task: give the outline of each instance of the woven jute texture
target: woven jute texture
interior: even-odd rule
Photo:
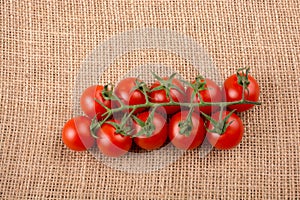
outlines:
[[[218,1],[211,3],[207,1],[150,1],[146,0],[134,1],[33,1],[1,1],[0,20],[0,52],[1,58],[0,83],[1,89],[0,106],[0,199],[150,199],[300,199],[300,85],[299,81],[300,71],[299,65],[300,57],[300,5],[298,1],[289,0],[259,1]],[[98,45],[123,32],[147,27],[157,28],[175,31],[194,39],[206,50],[220,73],[220,77],[224,79],[240,67],[251,66],[252,74],[257,79],[261,87],[261,97],[262,105],[240,115],[245,125],[245,135],[241,144],[232,150],[226,151],[213,150],[204,157],[199,157],[199,150],[186,152],[180,158],[159,170],[141,173],[135,173],[119,170],[107,165],[94,157],[90,152],[73,152],[66,148],[61,140],[61,130],[65,122],[74,115],[73,93],[77,76],[84,61]],[[128,69],[147,61],[155,60],[176,68],[187,78],[194,76],[186,62],[177,56],[153,50],[132,51],[116,59],[100,80],[117,81]]]

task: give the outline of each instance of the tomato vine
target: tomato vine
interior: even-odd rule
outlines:
[[[73,118],[66,123],[62,133],[63,142],[71,149],[76,150],[86,150],[96,143],[100,151],[106,155],[116,157],[123,155],[130,149],[133,142],[143,149],[150,150],[160,148],[165,142],[169,138],[173,145],[180,149],[194,149],[201,145],[206,135],[209,142],[217,149],[229,149],[239,144],[243,136],[244,128],[241,119],[234,113],[248,110],[254,106],[262,104],[258,101],[259,95],[259,87],[257,82],[249,73],[250,68],[242,68],[237,70],[237,73],[227,78],[224,82],[222,89],[213,81],[202,76],[197,76],[192,82],[176,79],[176,72],[169,77],[161,77],[152,72],[153,77],[157,80],[149,88],[145,82],[137,78],[124,78],[115,88],[111,83],[104,86],[98,85],[91,86],[83,92],[80,103],[83,111],[88,117],[81,116]],[[164,111],[165,116],[161,113]]]
[[[236,101],[228,102],[206,102],[201,99],[199,103],[191,102],[178,102],[174,101],[170,94],[170,89],[173,88],[183,93],[184,93],[181,89],[172,83],[172,81],[177,74],[174,73],[166,80],[160,77],[156,74],[152,72],[152,74],[157,81],[161,83],[160,86],[151,90],[147,87],[146,83],[136,79],[136,86],[130,90],[138,90],[142,92],[146,98],[146,102],[142,104],[134,105],[126,105],[118,96],[114,94],[112,90],[113,86],[110,84],[104,86],[105,90],[103,90],[102,94],[106,100],[116,101],[121,105],[117,108],[110,108],[106,106],[102,103],[96,99],[95,100],[104,107],[107,111],[100,116],[105,118],[99,122],[96,115],[93,119],[90,129],[93,137],[97,139],[99,137],[95,134],[95,130],[99,128],[103,124],[115,113],[126,110],[130,110],[132,111],[128,114],[125,113],[121,121],[121,126],[116,123],[112,124],[121,134],[133,137],[132,132],[125,126],[126,122],[130,117],[134,116],[133,114],[137,109],[142,108],[153,108],[150,115],[152,117],[157,107],[166,106],[176,106],[187,107],[191,113],[195,107],[208,106],[217,106],[221,108],[220,115],[221,117],[224,108],[232,105],[247,104],[257,105],[261,105],[261,103],[256,101],[250,101],[245,99],[244,91],[247,91],[247,87],[249,84],[248,78],[249,68],[242,68],[237,70],[238,83],[242,85],[243,89],[242,94],[242,99]],[[157,90],[166,90],[167,97],[171,98],[169,102],[159,103],[154,103],[150,101],[148,93]],[[183,83],[193,88],[193,92],[192,97],[196,95],[200,88],[200,90],[205,90],[204,86],[206,82],[198,82],[204,79],[202,76],[198,76],[195,83],[193,84],[183,80],[179,80]],[[214,130],[218,133],[222,134],[228,125],[226,125],[227,120],[229,116],[224,120],[217,121],[213,120],[210,116],[202,112],[201,112],[205,118],[213,123],[220,128]],[[189,117],[187,120],[181,122],[180,125],[182,129],[182,134],[190,134],[183,131],[184,130],[191,130]],[[144,126],[148,125],[148,131],[143,130],[145,135],[148,132],[153,131],[153,127],[149,129],[151,122],[152,118],[150,116],[148,122],[141,125]],[[138,118],[133,117],[134,121]]]

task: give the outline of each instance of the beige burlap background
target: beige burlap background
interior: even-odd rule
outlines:
[[[145,0],[125,2],[107,1],[26,1],[1,1],[0,20],[0,44],[1,60],[0,83],[1,87],[0,104],[0,150],[1,154],[0,175],[0,199],[57,199],[61,198],[72,199],[135,199],[280,199],[300,199],[300,194],[300,111],[299,67],[300,51],[300,3],[292,0],[257,1],[253,3],[249,1],[219,1],[212,3],[198,3],[187,0],[170,2]],[[61,130],[66,120],[73,116],[72,105],[72,91],[83,60],[98,45],[117,34],[142,27],[152,27],[173,30],[193,38],[206,49],[224,78],[231,74],[239,67],[250,66],[261,87],[261,99],[263,105],[241,115],[246,128],[245,137],[238,147],[229,151],[212,151],[204,158],[199,158],[197,150],[185,153],[180,159],[158,171],[139,174],[124,172],[108,167],[96,159],[88,152],[78,153],[68,150],[61,141]],[[117,69],[124,69],[129,64],[134,67],[135,59],[157,59],[179,68],[184,73],[189,72],[181,59],[171,59],[158,54],[132,52],[130,61],[121,58],[112,65]],[[114,74],[109,74],[110,77],[119,77],[123,70],[113,70]]]

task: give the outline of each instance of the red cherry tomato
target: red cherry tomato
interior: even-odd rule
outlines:
[[[223,97],[224,101],[232,102],[233,101],[238,101],[242,99],[243,87],[238,82],[238,78],[236,74],[234,74],[225,80],[222,91],[223,93]],[[257,82],[252,76],[248,75],[249,84],[247,88],[248,88],[248,92],[246,89],[244,93],[246,101],[247,100],[257,102],[259,98],[260,93],[260,89],[259,86]],[[230,110],[236,109],[237,112],[242,112],[250,109],[255,105],[251,104],[238,104],[236,105],[232,105],[227,108],[232,109]]]
[[[202,119],[198,113],[192,113],[191,118],[192,122],[192,126],[193,126],[189,135],[185,135],[180,133],[180,130],[179,123],[187,119],[189,111],[181,111],[183,112],[179,112],[172,116],[172,117],[169,124],[169,138],[173,145],[180,149],[187,150],[189,150],[197,148],[203,141],[205,136],[205,132],[206,132],[203,119]]]
[[[91,135],[90,130],[91,120],[88,118],[83,116],[79,116],[71,119],[64,125],[62,132],[62,139],[65,145],[69,148],[76,151],[82,151],[86,150],[90,148],[94,145],[95,141],[95,140]]]
[[[242,139],[244,131],[244,127],[242,122],[240,118],[234,113],[228,118],[228,119],[226,123],[228,124],[228,123],[232,122],[226,129],[224,133],[220,135],[220,134],[209,131],[214,129],[214,125],[210,122],[208,122],[207,128],[208,126],[207,138],[211,145],[220,150],[230,149],[238,145]],[[213,113],[212,118],[218,122],[220,113],[218,112],[214,114]],[[224,119],[230,112],[225,110],[222,114],[222,119]]]
[[[95,98],[99,101],[103,103],[106,107],[111,108],[111,103],[113,103],[109,100],[105,100],[102,94],[102,92],[104,88],[102,85],[95,85],[89,87],[83,92],[80,100],[80,104],[83,111],[88,117],[92,119],[93,117],[97,115],[97,119],[100,120],[104,118],[106,116],[102,116],[106,111],[106,109],[100,104],[94,100]]]
[[[98,138],[97,140],[97,144],[98,148],[104,155],[112,157],[119,157],[127,153],[130,149],[132,144],[132,140],[129,136],[125,136],[119,133],[116,133],[116,129],[113,125],[106,123],[105,123],[98,129],[97,134]],[[117,121],[111,120],[107,121],[110,122],[115,122]]]
[[[141,135],[134,138],[134,142],[140,147],[147,150],[151,150],[160,148],[165,142],[167,138],[167,125],[166,118],[165,118],[161,115],[155,112],[153,120],[153,124],[155,128],[154,130],[149,137],[145,135]],[[141,121],[146,122],[149,116],[150,112],[147,111],[142,113],[137,116]],[[134,125],[136,133],[137,133],[141,130],[141,126],[136,122],[134,122]]]
[[[162,89],[163,90],[158,90],[150,92],[150,101],[154,103],[163,103],[170,102],[170,98],[166,96],[166,91]],[[181,93],[181,92],[174,88],[171,88],[170,91],[170,96],[174,101],[175,102],[185,102],[185,94]],[[179,111],[180,111],[181,107],[179,106],[164,106],[164,108],[167,114],[173,114]],[[174,78],[173,77],[172,84],[173,84],[179,88],[180,88],[180,90],[184,92],[185,90],[183,85],[178,79]],[[151,87],[150,89],[152,89],[160,86],[161,85],[157,80]],[[162,109],[160,108],[156,111],[161,111]],[[169,79],[165,77],[164,80],[165,80]]]
[[[137,78],[129,77],[131,78],[126,78],[120,81],[116,87],[114,91],[115,95],[122,100],[122,102],[126,105],[133,105],[142,104],[146,103],[146,99],[144,93],[139,90],[132,90],[132,88],[136,87],[136,80],[138,80]],[[134,113],[138,113],[146,109],[143,108],[137,108]],[[117,105],[115,106],[119,106],[121,105]],[[131,111],[130,109],[129,112]]]
[[[206,81],[206,85],[204,86],[204,90],[199,91],[195,96],[192,102],[197,103],[199,103],[201,98],[205,102],[221,102],[222,100],[222,96],[220,87],[213,81],[209,79],[206,78],[205,81]],[[210,114],[218,110],[220,108],[217,106],[199,106],[199,110],[207,114]],[[188,102],[191,102],[191,98],[193,93],[193,88],[189,87],[188,86],[187,91]],[[191,83],[193,84],[196,82],[194,81]],[[204,82],[204,80],[200,80],[203,82]],[[200,98],[199,96],[200,94]]]

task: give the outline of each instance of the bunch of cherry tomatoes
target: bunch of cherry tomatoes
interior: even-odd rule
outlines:
[[[239,144],[243,136],[244,128],[242,121],[234,112],[244,112],[261,103],[258,102],[260,91],[258,83],[249,73],[249,68],[238,69],[237,73],[227,78],[221,88],[212,80],[199,76],[194,80],[190,82],[177,79],[174,74],[169,77],[162,78],[153,73],[157,81],[149,87],[141,80],[137,78],[126,78],[122,80],[114,87],[110,85],[95,85],[88,88],[82,93],[80,103],[82,110],[86,116],[78,116],[71,119],[64,126],[62,132],[62,139],[66,146],[75,151],[87,150],[96,144],[99,150],[107,156],[118,157],[129,151],[134,143],[140,148],[148,150],[158,149],[169,141],[177,148],[185,150],[195,149],[201,145],[206,136],[211,145],[218,149],[230,149]]]

